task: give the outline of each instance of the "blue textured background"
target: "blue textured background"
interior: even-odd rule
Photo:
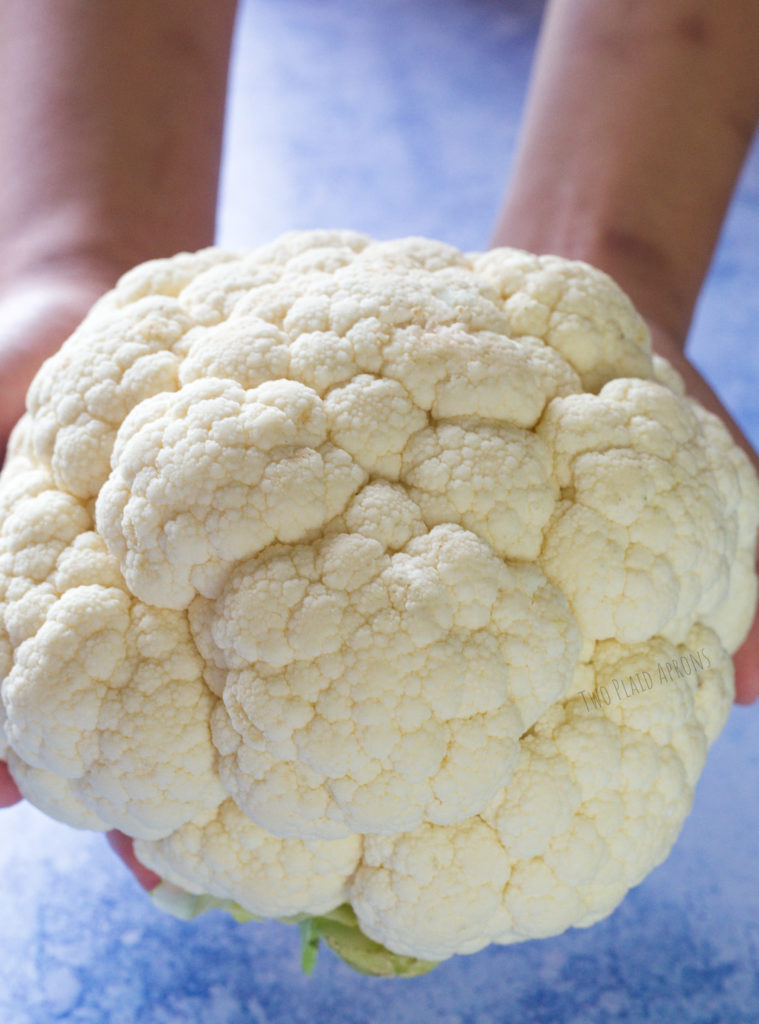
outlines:
[[[74,832],[23,804],[0,815],[0,1024],[42,1024],[62,1020],[86,1024],[208,1024],[387,1021],[432,1024],[594,1024],[618,1023],[755,1024],[759,1019],[759,707],[735,710],[710,756],[691,815],[668,861],[631,893],[612,916],[592,929],[513,947],[494,947],[474,956],[453,958],[426,977],[399,982],[360,978],[324,949],[310,981],[299,972],[297,931],[275,923],[239,926],[218,912],[184,925],[155,910],[97,835]],[[292,227],[352,227],[383,237],[423,233],[468,248],[485,248],[505,184],[542,6],[534,0],[373,0],[251,0],[241,6],[232,77],[219,232],[221,244],[254,245]],[[699,310],[690,351],[752,437],[759,444],[759,151],[755,146],[745,170]]]

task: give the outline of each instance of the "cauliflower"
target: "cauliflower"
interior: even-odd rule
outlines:
[[[697,779],[734,697],[731,657],[748,630],[756,600],[753,550],[759,518],[759,482],[720,421],[687,397],[673,367],[652,354],[648,329],[611,279],[584,263],[504,249],[471,255],[420,237],[379,243],[352,231],[293,232],[248,254],[211,249],[141,264],[104,296],[33,382],[0,479],[0,751],[24,796],[47,813],[79,828],[125,831],[140,860],[163,878],[158,897],[188,913],[216,904],[244,916],[299,921],[308,963],[321,937],[360,971],[409,975],[451,956],[590,925],[606,915],[669,853],[690,808]]]

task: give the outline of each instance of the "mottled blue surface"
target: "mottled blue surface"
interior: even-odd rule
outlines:
[[[275,923],[240,926],[217,912],[188,925],[158,913],[115,860],[100,836],[67,830],[25,804],[0,814],[0,1024],[44,1024],[62,1020],[86,1024],[238,1024],[393,1021],[399,1024],[608,1024],[756,1024],[759,1020],[759,708],[735,710],[710,756],[691,815],[669,859],[629,896],[611,917],[591,929],[514,947],[494,947],[474,956],[453,958],[426,977],[399,982],[360,978],[324,949],[310,981],[299,973],[297,931]],[[233,74],[219,241],[232,245],[256,244],[292,227],[346,226],[384,237],[413,233],[442,238],[464,248],[485,247],[506,180],[541,9],[539,2],[495,0],[373,0],[256,0],[242,7]],[[759,444],[759,151],[753,149],[699,311],[690,350],[755,441]]]

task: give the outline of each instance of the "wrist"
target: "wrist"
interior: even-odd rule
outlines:
[[[0,468],[3,462],[7,442],[14,425],[23,414],[27,389],[43,361],[54,353],[81,322],[109,284],[92,272],[75,275],[36,271],[5,282],[0,289]]]
[[[680,274],[674,257],[659,242],[634,229],[619,228],[608,225],[599,230],[578,253],[577,258],[583,259],[608,274],[629,297],[638,312],[652,329],[652,333],[666,339],[670,347],[674,346],[683,352],[697,298],[699,281],[688,281]]]
[[[54,217],[28,224],[24,230],[17,232],[3,232],[0,236],[0,292],[17,292],[19,288],[64,285],[68,287],[86,286],[104,291],[113,286],[120,275],[141,260],[165,253],[150,250],[148,242],[141,245],[114,242],[113,237],[105,237],[96,227],[71,216],[62,210]]]
[[[644,0],[636,4],[606,0],[550,0],[544,19],[508,199],[495,236],[498,243],[585,260],[610,274],[630,296],[645,319],[657,322],[682,345],[759,112],[759,66],[755,58],[759,29],[759,8],[748,0],[736,2],[735,18],[725,19],[715,6],[692,0],[670,5]],[[699,25],[698,46],[684,27]]]

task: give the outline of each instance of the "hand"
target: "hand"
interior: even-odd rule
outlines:
[[[145,890],[150,891],[156,887],[161,881],[161,877],[137,860],[134,851],[132,838],[117,830],[112,830],[107,833],[107,838],[111,847],[132,873],[138,882]]]
[[[37,278],[6,287],[0,294],[0,468],[3,462],[8,440],[13,427],[24,411],[25,396],[28,385],[44,360],[55,352],[107,286],[106,282],[94,275],[86,280]],[[10,806],[22,798],[4,762],[0,761],[0,807]]]
[[[161,878],[138,861],[134,853],[132,838],[117,830],[111,830],[106,835],[110,846],[132,873],[143,888],[149,891],[160,883]],[[0,808],[7,807],[19,802],[22,797],[4,762],[0,760]]]
[[[683,352],[681,343],[664,331],[651,326],[654,349],[668,360],[683,377],[688,394],[694,397],[706,408],[720,417],[727,427],[736,443],[745,450],[759,475],[759,458],[750,443],[705,380]],[[733,657],[735,669],[736,703],[749,705],[759,697],[759,607],[746,640]],[[759,573],[759,537],[757,543],[757,573]]]
[[[26,390],[43,361],[55,352],[82,319],[93,303],[110,285],[109,276],[105,273],[84,280],[32,281],[5,291],[0,297],[0,467],[3,461],[8,439],[15,423],[23,413]],[[161,879],[139,863],[134,855],[132,839],[117,831],[108,832],[109,843],[144,888],[152,889]],[[23,799],[4,762],[0,760],[0,807],[10,806]]]
[[[6,763],[0,760],[0,807],[7,807],[19,802],[22,798],[20,793],[8,770]]]
[[[82,319],[96,299],[110,286],[111,280],[105,274],[81,279],[33,278],[0,291],[0,467],[3,461],[11,430],[24,411],[26,390],[43,361],[55,352]]]

